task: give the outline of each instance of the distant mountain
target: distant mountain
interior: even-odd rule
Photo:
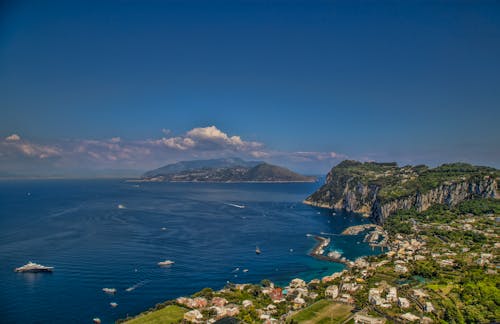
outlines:
[[[312,182],[316,181],[316,177],[303,176],[283,167],[269,164],[259,161],[247,161],[237,158],[227,158],[223,159],[199,160],[188,161],[184,161],[168,165],[145,173],[141,178],[146,181],[185,182]]]

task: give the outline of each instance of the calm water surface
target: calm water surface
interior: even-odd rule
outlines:
[[[264,277],[282,284],[295,277],[307,279],[324,276],[343,269],[342,265],[316,260],[306,255],[316,242],[305,234],[340,233],[345,227],[367,222],[367,220],[352,214],[337,213],[304,205],[300,202],[320,184],[248,184],[132,183],[119,180],[24,180],[0,182],[0,317],[2,323],[90,323],[93,317],[99,317],[106,323],[143,311],[157,303],[179,296],[193,293],[204,287],[221,288],[228,282],[260,282]],[[351,259],[374,252],[357,236],[342,236],[332,235],[332,248],[343,251],[345,256]],[[56,267],[53,274],[18,274],[12,270],[30,261]],[[156,263],[167,259],[175,261],[173,267],[159,268]],[[103,287],[117,288],[116,296],[110,296],[102,292]],[[260,247],[262,255],[255,255],[256,246]],[[117,302],[119,307],[111,308],[109,302]],[[229,204],[245,205],[244,209]],[[126,208],[118,208],[119,203]]]

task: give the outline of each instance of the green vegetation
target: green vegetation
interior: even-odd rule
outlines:
[[[497,273],[496,266],[498,259],[495,253],[500,231],[495,221],[500,213],[500,201],[495,199],[479,199],[464,202],[452,208],[443,205],[435,206],[424,212],[419,213],[414,210],[401,211],[388,219],[384,226],[391,235],[406,235],[407,239],[426,241],[427,249],[432,255],[427,257],[423,260],[410,262],[411,270],[407,275],[399,276],[408,278],[417,275],[427,279],[426,283],[417,286],[429,289],[432,293],[432,302],[439,311],[436,315],[436,319],[449,323],[484,323],[497,320],[500,316],[500,277]],[[447,266],[440,265],[441,260],[452,260],[451,264]],[[377,273],[384,270],[377,268]],[[410,232],[406,231],[410,227]]]
[[[180,307],[176,305],[170,305],[155,311],[145,313],[125,322],[125,323],[130,324],[163,324],[176,323],[180,322],[183,318],[184,313],[186,313],[187,309]]]
[[[417,193],[424,194],[441,186],[469,182],[477,183],[486,179],[497,179],[500,175],[500,171],[491,167],[475,166],[463,163],[444,164],[435,168],[430,168],[424,165],[398,167],[396,163],[382,163],[368,162],[364,163],[346,160],[342,162],[333,168],[328,175],[326,184],[308,198],[309,201],[327,203],[333,206],[346,197],[346,188],[351,195],[350,199],[361,205],[357,207],[367,206],[371,208],[375,199],[381,204],[398,199],[415,196]],[[361,187],[367,187],[368,191],[360,190]],[[468,186],[463,190],[469,190]]]
[[[338,303],[328,300],[323,299],[300,311],[292,316],[287,320],[291,323],[302,323],[306,324],[313,323],[341,323],[348,318],[351,314],[353,307],[345,304]]]

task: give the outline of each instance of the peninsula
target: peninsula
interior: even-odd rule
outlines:
[[[278,166],[259,161],[247,161],[237,158],[224,158],[220,159],[184,161],[167,165],[157,169],[147,172],[142,176],[140,181],[159,182],[312,182],[316,181],[316,177],[307,176],[301,175],[283,167]]]
[[[497,180],[500,175],[500,171],[490,167],[475,166],[463,163],[444,164],[435,168],[430,168],[424,165],[398,167],[397,163],[388,163],[362,162],[346,160],[331,169],[327,176],[325,184],[303,202],[315,206],[356,212],[371,217],[373,221],[379,224],[383,224],[389,216],[401,210],[409,210],[414,208],[418,211],[424,211],[435,204],[442,204],[452,207],[463,201],[475,198],[494,198],[497,194]]]

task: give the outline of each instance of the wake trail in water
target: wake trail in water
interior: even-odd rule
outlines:
[[[230,203],[225,203],[225,205],[226,205],[242,209],[245,208],[247,207],[243,205],[234,204]]]
[[[141,287],[150,282],[150,280],[144,280],[130,287],[125,289],[128,292],[130,292],[136,289]]]

